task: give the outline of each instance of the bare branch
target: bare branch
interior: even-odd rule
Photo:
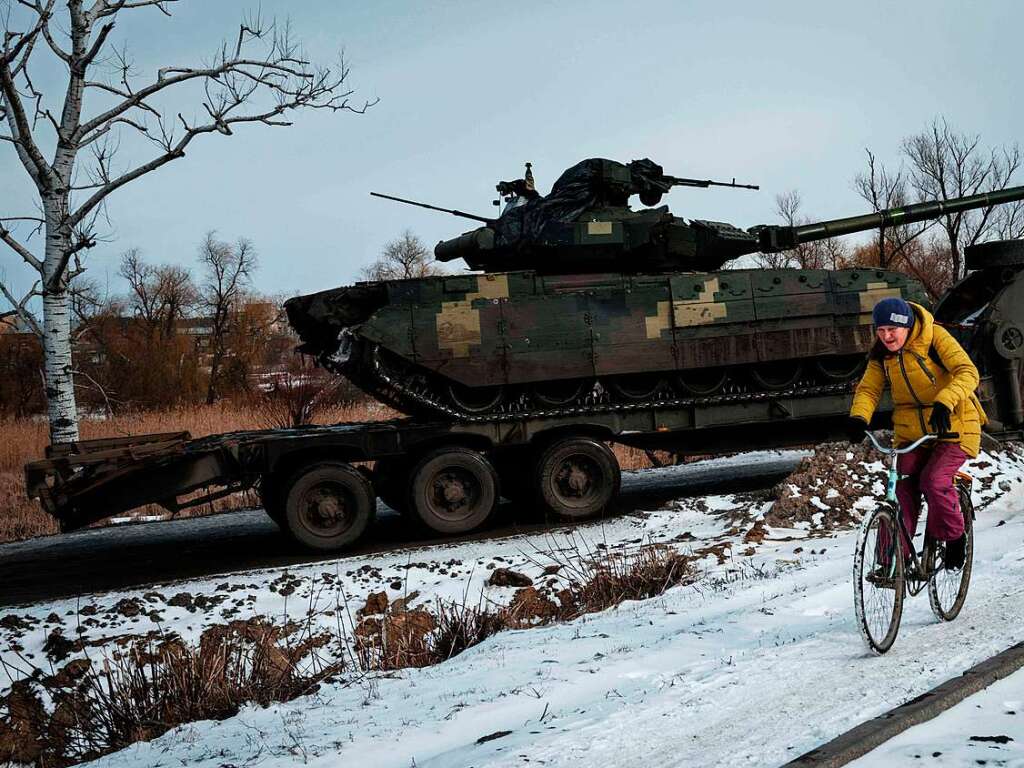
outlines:
[[[39,284],[37,280],[32,289],[19,301],[16,300],[4,283],[0,280],[0,293],[9,302],[13,309],[13,313],[23,320],[36,335],[42,338],[43,334],[41,329],[37,321],[27,309],[27,305],[30,300],[35,297],[41,295],[38,289]]]
[[[27,171],[40,189],[47,189],[53,186],[56,181],[56,177],[32,137],[32,130],[26,115],[20,94],[15,85],[10,67],[6,59],[0,59],[0,94],[6,103],[5,113],[17,153]]]
[[[15,239],[10,231],[3,227],[2,223],[0,223],[0,241],[2,241],[22,257],[24,261],[34,268],[38,272],[42,275],[43,269],[42,262],[38,259],[24,246]]]

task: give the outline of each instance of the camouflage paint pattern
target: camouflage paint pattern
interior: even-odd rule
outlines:
[[[897,296],[928,303],[919,284],[902,274],[874,269],[842,270],[742,270],[651,275],[597,274],[541,275],[531,271],[457,276],[388,282],[388,301],[359,328],[357,333],[404,358],[461,383],[475,386],[690,369],[865,353],[872,342],[871,310],[880,297]]]

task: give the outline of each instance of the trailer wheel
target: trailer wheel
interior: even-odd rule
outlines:
[[[388,457],[377,460],[373,472],[373,485],[377,494],[384,503],[393,510],[404,515],[408,510],[408,490],[410,471],[410,463],[406,457]]]
[[[604,443],[590,438],[568,438],[554,443],[543,452],[537,462],[535,472],[537,491],[541,502],[548,512],[560,518],[572,520],[580,520],[595,516],[605,509],[618,493],[621,481],[621,473],[616,457]]]
[[[342,462],[322,462],[296,473],[289,485],[285,502],[285,517],[288,531],[299,543],[309,548],[324,551],[339,550],[352,544],[364,533],[373,516],[375,498],[371,484],[362,473],[350,465]]]
[[[466,533],[482,525],[492,514],[499,496],[497,475],[491,463],[479,452],[459,447],[446,447],[426,454],[413,468],[408,492],[409,508],[422,523],[436,532],[448,534]]]

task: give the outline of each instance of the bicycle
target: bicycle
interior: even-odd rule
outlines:
[[[899,631],[905,595],[916,596],[927,586],[932,611],[940,621],[953,621],[960,612],[965,601],[971,577],[973,554],[973,522],[975,515],[970,493],[972,480],[968,474],[958,472],[953,480],[964,519],[966,542],[963,568],[950,570],[945,569],[945,542],[937,541],[926,535],[922,553],[916,552],[895,494],[896,484],[901,477],[896,468],[898,457],[939,436],[929,433],[903,449],[883,448],[869,431],[865,433],[875,448],[890,459],[885,499],[862,522],[855,552],[853,567],[855,608],[860,632],[871,649],[881,655],[891,648]],[[904,550],[910,551],[910,568],[905,565]],[[956,433],[940,435],[945,438],[959,437]]]

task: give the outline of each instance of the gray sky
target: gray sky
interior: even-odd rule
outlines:
[[[371,189],[491,216],[495,181],[521,176],[524,161],[532,161],[539,190],[545,193],[563,169],[585,157],[652,158],[673,175],[720,178],[760,184],[761,191],[681,189],[666,199],[676,216],[722,220],[744,227],[773,221],[774,195],[795,188],[803,196],[805,213],[818,219],[854,214],[865,208],[850,185],[868,146],[888,163],[897,159],[900,141],[939,115],[991,145],[1017,142],[1024,116],[1016,79],[1024,5],[1010,0],[828,3],[822,2],[528,2],[341,3],[336,0],[261,0],[264,15],[288,16],[313,60],[329,61],[344,47],[357,99],[381,99],[366,115],[299,113],[290,129],[242,125],[230,139],[215,134],[197,139],[188,155],[110,197],[111,239],[89,252],[90,275],[117,292],[116,267],[123,250],[138,246],[151,261],[195,264],[197,246],[210,228],[227,240],[244,235],[254,241],[262,259],[255,286],[264,292],[308,292],[351,282],[387,241],[408,227],[430,244],[473,227],[471,222],[371,198]],[[255,4],[238,0],[185,0],[169,20],[153,10],[126,13],[111,39],[129,45],[141,75],[170,64],[194,64],[235,32],[239,18]],[[0,216],[32,213],[32,199],[24,171],[7,145],[0,143]],[[0,273],[19,289],[30,286],[31,270],[0,243]],[[126,142],[124,160],[144,157]],[[180,103],[190,114],[199,104]]]

